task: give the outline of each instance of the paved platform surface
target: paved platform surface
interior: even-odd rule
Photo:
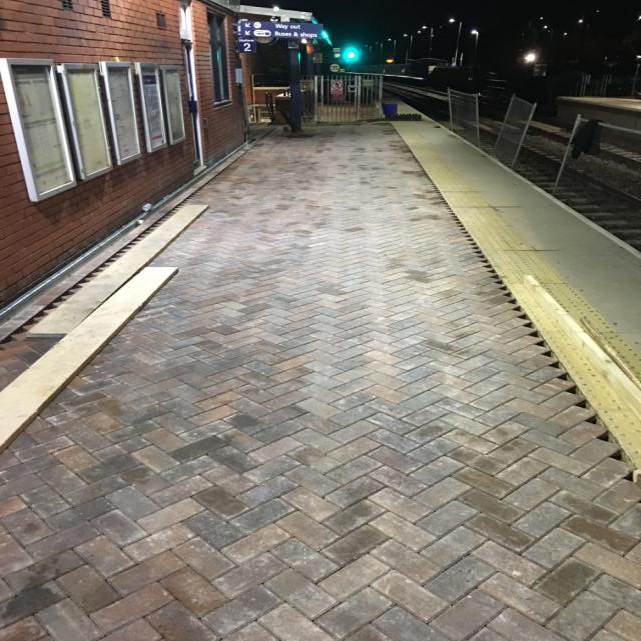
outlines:
[[[0,458],[0,641],[156,641],[303,641],[346,639],[353,641],[637,641],[641,622],[641,489],[628,480],[629,471],[576,391],[390,125],[322,127],[309,139],[269,138],[192,198],[211,208],[154,262],[179,267],[180,272]]]
[[[568,125],[574,124],[577,114],[587,118],[601,119],[610,124],[636,130],[641,129],[641,100],[633,98],[593,97],[563,97],[557,97],[558,117]]]
[[[610,385],[599,360],[586,358],[585,350],[579,340],[572,348],[568,346],[575,334],[573,329],[568,340],[556,314],[549,315],[530,294],[525,282],[532,277],[553,300],[553,304],[562,307],[580,328],[588,327],[591,336],[637,381],[641,381],[641,302],[637,294],[641,289],[641,254],[612,236],[468,143],[430,119],[417,122],[397,122],[394,126],[455,213],[525,310],[539,320],[541,333],[547,337],[589,400],[637,468],[641,467],[641,410],[620,412],[628,404],[620,395],[616,385]],[[402,111],[414,111],[405,105],[400,105]]]

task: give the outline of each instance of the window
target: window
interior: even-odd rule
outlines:
[[[0,71],[30,201],[38,202],[76,185],[71,154],[68,143],[57,84],[54,64],[52,60],[0,59]]]
[[[185,131],[183,108],[182,100],[180,70],[176,67],[166,67],[161,70],[163,82],[163,88],[165,107],[167,117],[169,144],[175,144],[184,140],[186,136]]]
[[[102,13],[103,17],[111,18],[111,13],[110,0],[101,0],[101,5]]]
[[[159,68],[155,65],[136,63],[136,70],[138,74],[147,151],[153,152],[167,145],[161,94]]]
[[[130,63],[106,62],[100,62],[100,68],[103,78],[110,123],[114,152],[117,164],[121,165],[134,159],[141,155],[133,90],[132,69]]]
[[[73,4],[72,0],[62,0],[62,8],[65,10],[73,10]]]
[[[98,70],[97,65],[66,64],[60,66],[63,88],[72,140],[76,156],[76,161],[79,174],[82,179],[88,179],[102,174],[110,170],[112,166],[105,121],[98,81]]]
[[[225,17],[213,14],[209,14],[208,18],[210,37],[210,46],[212,62],[214,93],[215,102],[229,101],[229,88],[227,64],[225,32]]]
[[[157,27],[161,29],[166,29],[167,27],[166,16],[164,13],[158,12],[157,11],[156,16]]]

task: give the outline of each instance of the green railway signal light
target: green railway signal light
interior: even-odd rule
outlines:
[[[351,46],[344,49],[343,54],[343,59],[346,64],[353,64],[358,62],[361,55],[360,51],[357,47]]]

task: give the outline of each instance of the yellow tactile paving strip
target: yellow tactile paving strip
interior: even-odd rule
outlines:
[[[603,363],[595,359],[592,351],[583,349],[580,332],[571,333],[572,319],[581,327],[587,328],[596,344],[606,348],[636,381],[641,381],[641,356],[583,297],[546,259],[545,252],[537,250],[526,242],[506,222],[483,196],[466,182],[465,176],[449,165],[431,146],[421,130],[427,125],[419,122],[397,122],[394,126],[461,222],[534,323],[605,425],[620,444],[636,468],[641,470],[641,392],[638,396],[638,400],[622,392],[620,385],[604,374]],[[551,298],[537,292],[527,281],[536,282]],[[561,309],[566,311],[570,319],[570,325],[564,321]]]

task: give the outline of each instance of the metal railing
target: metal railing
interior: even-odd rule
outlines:
[[[451,130],[476,145],[480,147],[479,95],[456,91],[448,88],[448,96],[450,123]]]
[[[510,102],[497,139],[494,150],[496,157],[507,166],[514,168],[517,161],[531,122],[537,107],[537,103],[531,103],[513,95]]]
[[[381,74],[334,74],[325,76],[315,76],[314,81],[314,118],[316,122],[334,123],[339,122],[352,122],[363,120],[374,119],[380,117],[383,85]]]

